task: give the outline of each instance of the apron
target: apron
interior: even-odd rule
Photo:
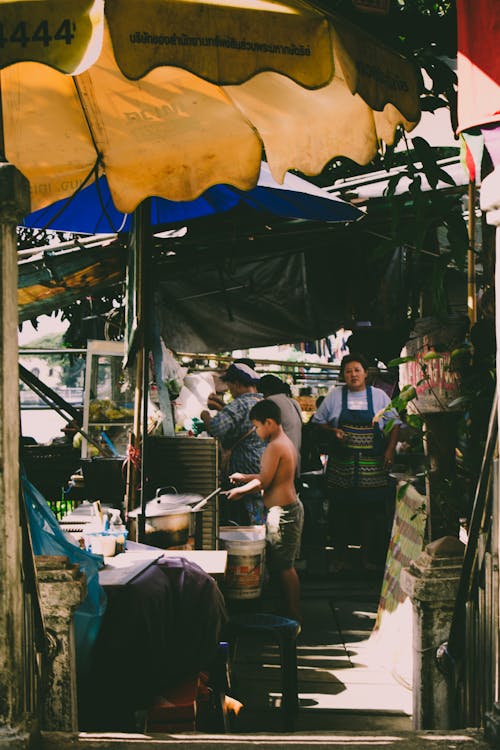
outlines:
[[[346,436],[346,441],[341,444],[338,442],[329,454],[327,472],[327,487],[332,488],[362,490],[363,494],[378,495],[377,490],[382,490],[386,488],[388,483],[387,473],[383,465],[383,455],[385,448],[385,439],[378,426],[372,423],[374,415],[372,388],[367,386],[367,409],[359,410],[348,409],[348,388],[344,385],[342,393],[342,408],[338,423],[338,428],[343,430]]]

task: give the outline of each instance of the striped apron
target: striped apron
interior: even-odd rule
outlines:
[[[373,425],[372,421],[374,416],[372,388],[367,386],[367,409],[361,410],[352,410],[348,408],[348,388],[344,385],[342,393],[342,407],[337,427],[345,432],[346,438],[345,442],[336,441],[335,447],[329,453],[327,472],[327,488],[362,490],[362,495],[381,496],[379,490],[386,489],[388,482],[387,474],[383,465],[383,455],[385,448],[384,438],[377,425]]]

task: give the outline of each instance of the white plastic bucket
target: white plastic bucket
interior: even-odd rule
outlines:
[[[105,532],[93,532],[84,534],[86,549],[95,554],[100,554],[106,557],[111,557],[115,555],[116,551],[116,537],[113,533]]]
[[[219,538],[228,555],[225,577],[224,592],[226,597],[232,599],[251,599],[259,597],[262,590],[265,561],[265,526],[255,526],[235,528],[231,527],[220,527]]]

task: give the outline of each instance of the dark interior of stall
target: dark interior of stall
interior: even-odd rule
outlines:
[[[60,411],[68,423],[63,436],[49,445],[36,445],[28,434],[22,438],[21,459],[29,481],[40,491],[59,521],[59,527],[84,545],[85,530],[99,512],[120,531],[126,528],[125,545],[141,544],[173,553],[146,564],[128,581],[106,585],[107,608],[89,665],[79,674],[80,728],[91,731],[238,731],[246,722],[238,724],[238,683],[231,680],[231,668],[237,660],[235,644],[249,635],[270,634],[277,642],[283,676],[282,697],[273,707],[283,714],[285,728],[294,728],[298,705],[294,648],[300,628],[280,619],[280,603],[273,580],[265,578],[248,597],[230,591],[225,573],[203,571],[188,559],[175,556],[175,551],[217,552],[225,547],[220,537],[224,500],[219,494],[220,451],[217,439],[172,430],[173,414],[165,423],[165,391],[162,397],[156,359],[160,337],[175,352],[197,352],[182,359],[190,373],[226,368],[230,357],[211,357],[210,352],[300,340],[303,351],[318,349],[322,337],[353,319],[374,321],[353,326],[349,349],[366,353],[371,362],[383,364],[398,356],[410,330],[402,313],[411,292],[401,283],[415,270],[407,252],[398,251],[369,273],[357,273],[369,245],[378,241],[358,229],[319,230],[264,224],[260,230],[239,226],[239,233],[207,238],[208,223],[199,225],[187,241],[177,238],[152,243],[150,269],[134,267],[132,273],[142,275],[142,298],[127,301],[136,313],[128,319],[123,341],[89,342],[83,409],[62,403],[55,392],[21,369],[21,379],[45,405]],[[359,519],[351,518],[345,530],[349,557],[344,570],[335,569],[325,476],[325,459],[329,446],[310,430],[304,430],[304,446],[309,441],[299,492],[306,512],[298,570],[304,589],[330,585],[333,578],[349,589],[364,581],[375,604],[378,600],[391,533],[398,478],[407,475],[421,492],[421,445],[399,457],[385,507],[372,518],[378,546],[375,569],[369,573],[361,565]],[[338,381],[338,367],[287,364],[270,370],[296,383],[305,422],[314,414],[316,397]],[[158,531],[149,524],[146,506],[157,498],[177,496],[186,504],[181,528]],[[398,370],[374,366],[371,379],[393,396],[397,391]],[[153,391],[163,413],[150,435],[148,394]],[[345,654],[349,658],[335,606],[330,606]],[[326,273],[336,252],[336,277]],[[197,501],[208,499],[201,512],[190,512]],[[255,566],[265,568],[259,552],[253,554]],[[256,363],[260,374],[269,370],[269,365]],[[82,434],[77,448],[73,436]]]
[[[186,560],[169,557],[145,566],[130,582],[106,587],[107,608],[88,668],[79,675],[79,728],[90,731],[162,732],[203,731],[244,731],[246,710],[239,712],[242,687],[231,676],[235,642],[241,641],[242,625],[262,616],[280,621],[280,602],[273,580],[265,579],[262,588],[243,599],[241,592],[227,591],[224,574],[208,574]],[[146,437],[147,470],[144,475],[135,467],[134,507],[126,504],[135,457],[128,443],[133,417],[133,401],[123,407],[129,410],[125,425],[123,413],[115,412],[116,421],[98,411],[83,412],[70,410],[71,419],[62,438],[51,445],[36,445],[26,436],[22,441],[21,457],[28,478],[42,494],[58,518],[60,528],[82,542],[97,503],[104,514],[118,512],[123,523],[128,508],[128,546],[140,541],[152,547],[214,551],[224,547],[218,535],[223,519],[222,498],[215,493],[219,486],[220,454],[217,439],[198,437],[185,431],[169,436],[157,433]],[[378,597],[393,517],[396,482],[395,478],[383,512],[373,519],[378,539],[376,570],[367,574],[361,563],[358,519],[351,518],[348,529],[349,558],[345,570],[335,570],[325,480],[324,466],[328,445],[304,431],[309,443],[299,491],[306,512],[298,570],[304,587],[329,584],[333,577],[348,587],[364,579],[374,597]],[[193,513],[180,535],[144,529],[142,540],[133,507],[140,508],[142,481],[151,502],[157,495],[209,500],[201,512]],[[318,373],[303,367],[297,370],[305,419],[312,416],[318,384],[323,392],[338,379],[338,367]],[[295,726],[297,706],[285,696],[298,690],[291,684],[282,683],[283,696],[271,713],[284,717],[277,724],[289,730]],[[283,667],[298,633],[284,630],[277,641]],[[400,470],[417,476],[420,455],[402,456]],[[83,423],[87,437],[85,457],[72,443],[75,432]],[[190,363],[194,371],[209,369],[209,360],[199,353]],[[371,373],[389,389],[394,387],[390,373],[379,370]],[[90,402],[102,409],[104,401],[97,390],[90,393]],[[50,402],[51,391],[38,382],[37,393]],[[107,342],[92,342],[96,346],[106,350]],[[353,340],[368,337],[360,330]],[[272,633],[268,621],[262,633]],[[115,401],[106,408],[122,408]],[[120,448],[110,451],[110,441]]]

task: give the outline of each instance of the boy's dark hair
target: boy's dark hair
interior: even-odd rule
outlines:
[[[350,363],[355,362],[359,363],[367,373],[368,372],[369,366],[367,359],[361,354],[352,353],[343,357],[340,368],[340,376],[343,376],[345,366]]]
[[[267,418],[272,419],[279,425],[282,423],[280,407],[274,402],[266,399],[264,399],[257,402],[252,408],[249,414],[250,419],[264,423]]]

